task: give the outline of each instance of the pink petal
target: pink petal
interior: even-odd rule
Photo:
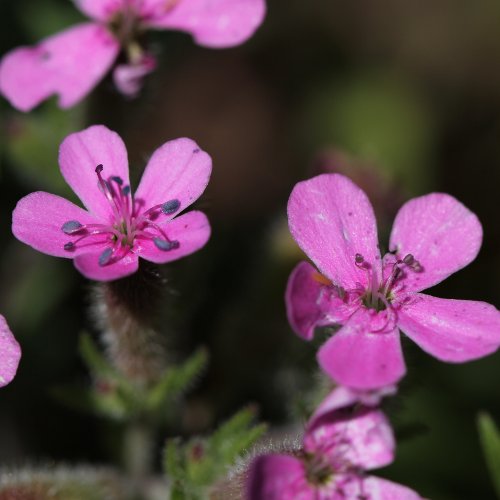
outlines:
[[[337,386],[321,403],[316,409],[309,421],[308,427],[315,425],[315,421],[325,415],[339,409],[349,407],[356,403],[360,403],[366,406],[374,407],[379,405],[383,397],[396,395],[397,391],[397,386],[391,385],[376,390],[364,391],[355,390],[342,386]]]
[[[105,27],[92,23],[78,25],[45,39],[34,47],[20,47],[8,53],[3,59],[0,65],[0,91],[10,102],[13,106],[22,111],[29,111],[41,102],[54,94],[59,94],[59,107],[68,108],[80,101],[104,76],[112,65],[119,52],[119,44]]]
[[[69,221],[77,221],[83,224],[103,223],[101,221],[86,211],[67,200],[58,196],[43,192],[35,192],[24,197],[18,202],[12,216],[12,232],[17,239],[46,254],[61,257],[72,258],[82,252],[88,252],[88,246],[102,242],[102,236],[88,237],[72,251],[64,250],[64,245],[70,241],[74,241],[79,235],[69,236],[62,231],[63,224]]]
[[[211,231],[209,222],[204,213],[197,211],[191,211],[174,219],[159,225],[165,233],[169,240],[179,242],[179,248],[166,251],[159,249],[152,240],[147,239],[137,238],[133,251],[141,257],[149,261],[157,263],[166,263],[178,259],[195,252],[204,246],[207,242],[210,236]]]
[[[285,455],[271,454],[257,457],[253,462],[250,468],[247,486],[247,500],[316,500],[314,488],[308,484],[305,475],[305,471],[301,461],[291,456]]]
[[[371,333],[367,331],[369,325],[365,319],[366,311],[359,311],[353,315],[350,321],[322,346],[317,355],[320,366],[333,380],[342,385],[352,388],[362,390],[374,389],[397,383],[404,375],[406,371],[403,358],[398,330],[396,329],[390,332]]]
[[[356,288],[357,283],[367,284],[367,272],[355,266],[355,258],[358,253],[372,266],[378,277],[380,273],[380,254],[378,249],[376,224],[372,207],[365,193],[347,178],[338,174],[323,174],[297,184],[291,194],[288,204],[288,217],[290,230],[294,238],[302,249],[312,260],[321,272],[336,284],[348,288]]]
[[[407,278],[403,281],[407,291],[418,291],[431,287],[465,266],[475,259],[480,248],[482,239],[482,227],[476,215],[454,198],[446,194],[435,193],[413,199],[406,203],[397,214],[390,239],[390,251],[396,250],[398,257],[402,259],[408,254],[412,254],[419,262],[423,268],[422,272],[407,271]]]
[[[380,411],[361,406],[356,407],[348,406],[325,413],[313,419],[308,426],[304,439],[304,448],[307,452],[327,457],[334,469],[341,469],[343,464],[348,463],[366,470],[387,465],[393,461],[394,457],[395,442],[391,427],[385,415]]]
[[[145,0],[143,11],[146,17],[145,21],[150,26],[158,28],[171,28],[191,33],[198,44],[205,46],[219,48],[234,46],[242,43],[250,38],[263,21],[266,11],[266,5],[265,0],[172,0],[165,2],[165,0]]]
[[[102,249],[99,253],[89,253],[76,256],[74,263],[76,268],[87,278],[97,281],[110,281],[125,277],[136,272],[138,268],[138,256],[131,252],[128,252],[124,257],[117,261],[103,266],[99,265],[99,258],[102,253]]]
[[[156,60],[151,54],[144,54],[144,56],[138,61],[128,64],[120,64],[116,66],[113,72],[113,81],[118,91],[127,97],[132,98],[136,97],[139,93],[142,87],[144,77],[153,71],[156,67]]]
[[[78,8],[85,14],[93,19],[100,21],[109,21],[112,16],[118,11],[123,9],[125,0],[74,0]]]
[[[19,363],[21,355],[21,348],[10,330],[4,317],[0,314],[0,388],[10,383],[15,376]]]
[[[360,477],[349,482],[344,489],[344,498],[350,498],[354,499],[361,498],[366,498],[370,500],[420,500],[423,498],[408,487],[380,478],[371,476]]]
[[[312,340],[315,327],[335,323],[327,316],[327,312],[332,309],[328,300],[328,291],[324,284],[320,283],[318,278],[320,275],[312,265],[307,262],[301,262],[294,269],[289,277],[285,296],[287,313],[288,320],[295,333],[306,340]]]
[[[500,345],[500,312],[493,306],[484,302],[461,300],[442,299],[423,294],[416,294],[414,300],[398,312],[399,317],[398,326],[425,351],[443,361],[452,362],[463,362],[483,357],[496,351]]]
[[[102,164],[104,168],[102,174],[105,179],[114,176],[121,177],[125,185],[129,185],[128,162],[127,152],[123,142],[119,135],[102,125],[94,125],[80,132],[74,133],[65,138],[60,147],[59,154],[59,162],[62,174],[67,182],[90,212],[109,219],[112,212],[110,203],[98,187],[98,178],[95,171],[97,165]]]
[[[135,195],[136,200],[142,200],[146,209],[155,205],[164,203],[171,200],[178,200],[180,204],[179,212],[184,210],[196,200],[204,191],[208,183],[211,174],[212,164],[210,156],[199,148],[195,142],[187,138],[180,138],[166,143],[155,151],[148,163]]]

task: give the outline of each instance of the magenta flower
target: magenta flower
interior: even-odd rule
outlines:
[[[4,316],[0,315],[0,388],[10,383],[13,379],[17,371],[21,355],[21,350],[19,345],[9,328]]]
[[[364,474],[365,471],[384,466],[393,461],[395,442],[390,425],[382,411],[360,402],[358,394],[341,387],[332,392],[313,415],[306,427],[302,448],[291,454],[270,454],[257,457],[251,466],[247,486],[247,495],[250,500],[342,500],[351,499],[374,500],[417,500],[421,498],[418,494],[406,487],[387,480]]]
[[[44,192],[35,192],[21,199],[13,212],[12,231],[19,240],[44,253],[60,257],[73,258],[77,269],[88,278],[103,281],[113,280],[134,273],[138,268],[138,257],[156,263],[166,263],[193,253],[205,245],[210,235],[210,225],[203,212],[193,211],[179,215],[201,195],[207,186],[211,171],[211,158],[190,139],[182,138],[168,142],[156,150],[149,161],[134,196],[130,188],[127,155],[124,143],[118,135],[103,126],[93,126],[85,130],[70,135],[60,144],[59,159],[62,175],[88,210],[82,209],[64,198]]]
[[[52,95],[59,94],[59,106],[66,109],[76,104],[105,76],[122,52],[125,62],[116,67],[113,77],[118,90],[128,95],[136,94],[142,78],[156,67],[153,57],[142,48],[138,40],[146,29],[173,29],[191,33],[198,44],[209,47],[219,48],[237,45],[249,38],[262,22],[266,9],[265,0],[75,0],[77,7],[93,21],[82,23],[47,38],[34,47],[20,47],[8,53],[0,63],[0,92],[19,110],[28,111]]]
[[[390,236],[389,251],[381,260],[373,209],[365,193],[347,178],[337,174],[325,174],[297,184],[291,194],[288,205],[289,228],[295,240],[322,273],[306,262],[300,263],[291,274],[286,291],[287,312],[290,323],[298,335],[308,340],[313,337],[315,327],[329,325],[341,327],[319,350],[318,359],[323,370],[340,384],[359,389],[373,388],[395,383],[405,375],[405,367],[400,343],[399,328],[430,355],[447,362],[462,362],[482,357],[497,350],[500,344],[500,314],[495,307],[484,302],[440,299],[419,292],[435,285],[475,259],[481,245],[482,229],[477,217],[456,199],[446,194],[435,193],[410,200],[399,210]]]

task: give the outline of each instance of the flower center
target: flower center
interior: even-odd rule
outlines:
[[[103,165],[98,165],[95,170],[98,180],[98,187],[109,203],[112,213],[112,220],[110,224],[83,224],[76,220],[69,220],[62,225],[61,229],[66,235],[76,237],[65,244],[64,249],[69,252],[74,251],[79,247],[103,243],[102,239],[96,240],[88,237],[103,235],[108,246],[99,257],[99,265],[104,266],[121,259],[134,247],[136,239],[151,240],[159,250],[168,251],[179,248],[179,242],[175,240],[170,240],[165,233],[164,228],[155,222],[157,218],[163,215],[172,215],[180,209],[180,200],[173,199],[152,207],[140,214],[138,213],[141,204],[132,197],[130,186],[124,186],[122,177],[112,176],[106,180],[102,177]]]
[[[334,471],[332,467],[321,455],[311,454],[306,454],[304,461],[306,478],[309,483],[316,486],[323,486],[329,483],[334,478]]]

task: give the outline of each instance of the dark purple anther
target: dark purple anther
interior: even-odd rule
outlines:
[[[415,260],[412,254],[408,254],[404,257],[403,261],[406,265],[411,266],[414,264]]]
[[[178,199],[174,199],[166,202],[162,205],[161,209],[164,214],[168,214],[169,215],[174,213],[179,210],[180,205],[180,201]]]
[[[153,241],[157,248],[163,251],[168,251],[179,248],[179,243],[177,240],[169,241],[164,240],[159,238],[154,238]]]
[[[71,220],[66,222],[62,225],[61,229],[64,233],[69,235],[79,231],[79,230],[83,227],[82,224],[75,220]]]
[[[364,262],[364,258],[361,254],[357,253],[355,256],[355,262],[356,264],[360,264]]]
[[[113,248],[106,248],[101,254],[99,257],[98,262],[99,266],[103,267],[110,263],[113,252]]]
[[[73,250],[75,246],[73,242],[69,242],[64,244],[64,250],[69,251]]]
[[[129,185],[125,186],[122,190],[122,192],[124,196],[128,196],[130,194],[131,190],[130,186]]]
[[[103,170],[103,166],[104,165],[101,164],[97,165],[97,166],[95,170],[96,173],[100,174]]]
[[[112,176],[111,179],[112,180],[117,183],[117,184],[121,186],[123,183],[123,181],[121,177],[117,176]]]

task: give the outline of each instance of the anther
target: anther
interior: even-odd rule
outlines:
[[[403,263],[409,266],[412,266],[415,261],[415,260],[412,254],[407,254],[403,259]]]
[[[82,229],[83,225],[77,221],[75,220],[71,220],[66,222],[62,225],[61,229],[64,233],[69,235],[73,234],[81,229]]]
[[[64,250],[69,251],[73,250],[75,247],[74,243],[72,242],[68,242],[64,244]]]
[[[129,185],[125,186],[122,190],[122,192],[124,196],[128,196],[128,195],[131,191],[131,189]]]
[[[162,204],[161,209],[163,213],[169,215],[174,213],[179,210],[180,205],[180,201],[177,199],[172,199]]]
[[[112,256],[113,252],[113,248],[106,248],[101,254],[99,257],[98,262],[99,266],[103,267],[110,263]]]
[[[117,183],[117,184],[121,186],[123,183],[123,181],[121,177],[117,176],[112,176],[111,179],[112,180]]]
[[[95,170],[96,173],[99,174],[103,171],[103,166],[104,165],[101,164],[97,165],[97,166]]]
[[[153,239],[153,241],[157,248],[163,251],[168,251],[179,248],[179,241],[175,240],[171,241],[167,241],[157,237]]]
[[[358,264],[362,264],[364,262],[364,258],[361,254],[357,253],[355,256],[355,263]]]

